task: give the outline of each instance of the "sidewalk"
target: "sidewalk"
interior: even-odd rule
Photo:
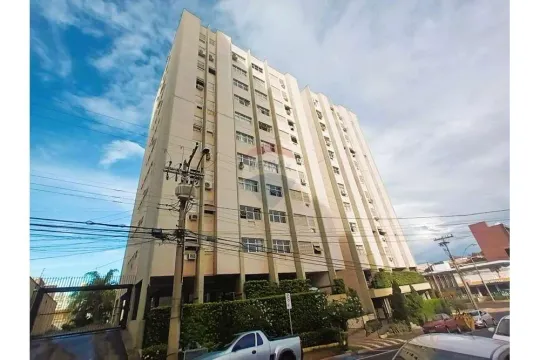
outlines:
[[[391,346],[400,345],[409,340],[423,333],[421,329],[416,329],[409,333],[395,335],[391,335],[386,337],[380,337],[377,332],[373,333],[368,336],[367,337],[364,330],[360,330],[349,333],[348,340],[349,349],[360,350],[373,350]]]

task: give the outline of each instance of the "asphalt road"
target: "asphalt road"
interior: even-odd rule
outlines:
[[[340,357],[339,360],[361,360],[365,359],[380,360],[391,360],[401,346],[397,344],[397,346],[388,347],[383,349],[366,352],[359,355],[353,355],[344,357]],[[469,333],[467,333],[476,336],[487,337],[491,337],[493,333],[486,329],[479,329]],[[498,321],[503,317],[509,314],[508,310],[503,312],[496,312],[490,314]]]

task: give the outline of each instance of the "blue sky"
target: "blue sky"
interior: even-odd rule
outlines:
[[[506,1],[344,1],[331,4],[325,1],[296,1],[248,2],[236,0],[215,1],[109,1],[57,0],[53,1],[31,1],[31,179],[31,216],[83,221],[92,220],[128,225],[140,169],[152,104],[172,38],[184,7],[201,17],[204,23],[230,34],[237,45],[249,49],[281,71],[296,75],[301,86],[309,85],[357,113],[399,217],[426,216],[430,219],[401,221],[417,262],[440,259],[445,256],[430,239],[450,231],[457,235],[452,246],[458,254],[471,240],[465,224],[482,220],[509,222],[509,212],[465,218],[439,218],[445,214],[458,214],[509,208],[509,127],[508,80],[509,74],[508,5]],[[31,275],[39,275],[45,268],[45,276],[76,276],[111,262],[99,270],[120,266],[124,252],[121,241],[95,237],[61,239],[59,233],[31,232]],[[72,245],[91,241],[92,245]],[[77,254],[94,249],[95,253]]]

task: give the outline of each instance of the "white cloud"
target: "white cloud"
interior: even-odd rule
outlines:
[[[133,157],[142,157],[144,154],[144,148],[138,144],[134,142],[126,140],[116,140],[104,146],[104,153],[100,161],[100,165],[107,167],[113,164],[118,161],[127,159]]]
[[[88,60],[110,80],[106,91],[97,98],[77,93],[78,104],[88,109],[142,124],[147,124],[158,83],[183,5],[230,36],[237,45],[251,49],[254,54],[281,71],[291,73],[303,84],[328,95],[333,101],[349,108],[357,114],[399,217],[426,215],[435,218],[419,221],[401,221],[418,261],[445,256],[428,237],[451,231],[466,235],[466,222],[509,219],[508,213],[457,219],[437,218],[440,214],[465,213],[509,207],[509,3],[503,0],[451,1],[406,0],[400,1],[350,1],[332,2],[323,0],[247,2],[240,0],[222,0],[210,9],[206,2],[134,1],[127,8],[103,1],[82,2],[74,0],[57,15],[52,11],[45,15],[51,23],[64,27],[67,23],[79,27],[90,19],[114,36],[110,49]],[[455,242],[457,251],[465,240]]]
[[[51,30],[49,35],[45,34],[49,32],[40,32],[39,34],[35,31],[31,31],[31,50],[38,56],[42,69],[49,73],[53,73],[64,79],[71,74],[72,66],[71,57],[66,47],[62,43],[58,31],[54,30]],[[46,80],[50,79],[50,75],[44,74],[41,76]]]

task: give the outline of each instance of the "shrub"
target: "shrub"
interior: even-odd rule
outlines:
[[[365,328],[366,332],[368,335],[381,329],[382,328],[382,324],[378,319],[374,319],[372,320],[368,320],[365,324]]]
[[[295,279],[293,280],[281,280],[279,283],[279,287],[280,293],[284,294],[285,293],[292,293],[290,294],[308,292],[311,287],[311,284],[309,280]]]
[[[423,310],[424,320],[431,320],[435,314],[441,313],[445,313],[451,316],[452,312],[446,300],[444,299],[430,299],[423,301]]]
[[[394,322],[390,324],[389,325],[389,331],[394,334],[398,334],[410,332],[410,329],[409,324],[408,324],[404,322]]]
[[[302,342],[302,346],[303,348],[315,346],[320,345],[324,345],[333,343],[341,341],[340,330],[335,328],[326,328],[316,331],[312,331],[301,333],[299,335]]]
[[[334,284],[332,288],[332,294],[342,294],[346,293],[346,289],[345,284],[343,279],[334,279]]]
[[[153,345],[149,347],[142,349],[142,360],[164,360],[166,359],[167,349],[167,344],[156,344],[158,345]]]
[[[392,309],[392,316],[394,320],[399,321],[403,321],[409,324],[409,318],[406,306],[405,305],[405,298],[401,291],[400,287],[395,280],[392,285],[393,292],[390,298],[391,305]]]
[[[378,272],[373,275],[373,280],[372,284],[375,289],[387,288],[392,287],[392,283],[395,281],[400,286],[421,283],[426,282],[424,276],[416,272],[412,271],[401,271],[391,272],[381,271],[383,272]]]
[[[283,295],[269,297],[236,301],[196,304],[188,304],[183,307],[183,321],[181,339],[182,348],[194,348],[196,344],[211,349],[220,343],[230,342],[236,333],[253,330],[263,330],[270,336],[281,336],[289,334],[290,330],[289,318]],[[316,292],[310,292],[291,295],[293,306],[291,313],[293,328],[296,333],[310,332],[314,329],[322,329],[330,327],[327,314],[327,303],[324,294]],[[162,307],[150,310],[147,317],[145,328],[144,347],[167,342],[170,311],[170,307]]]

